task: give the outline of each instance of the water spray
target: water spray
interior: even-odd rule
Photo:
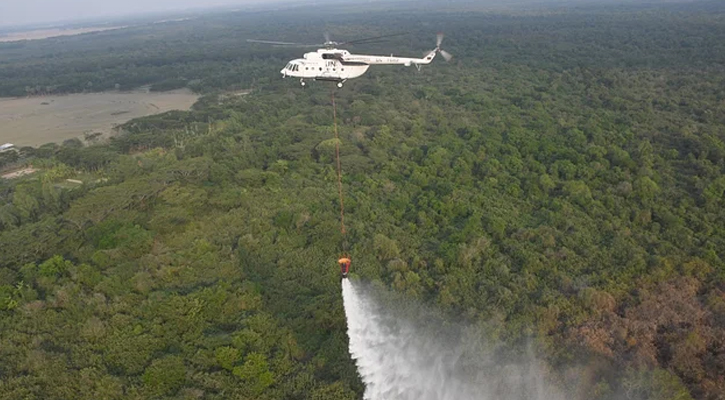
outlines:
[[[342,279],[343,302],[347,318],[350,354],[356,363],[360,377],[365,385],[364,400],[556,400],[565,398],[545,383],[544,375],[539,365],[530,358],[526,360],[504,360],[490,354],[481,354],[480,343],[476,344],[476,338],[467,337],[467,332],[460,327],[446,326],[445,322],[428,313],[412,310],[409,303],[394,308],[376,298],[376,290],[370,286],[348,279]]]

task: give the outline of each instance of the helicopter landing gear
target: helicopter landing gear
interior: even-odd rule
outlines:
[[[306,85],[306,81],[305,83],[304,79],[300,79],[300,82],[301,86],[305,87]]]
[[[338,88],[342,88],[343,86],[343,82],[338,82],[337,85]]]

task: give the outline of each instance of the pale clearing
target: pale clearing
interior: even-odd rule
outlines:
[[[36,169],[32,168],[25,168],[23,169],[7,173],[2,175],[1,177],[5,179],[13,179],[21,177],[27,175],[31,174],[37,171]]]
[[[115,26],[111,27],[95,27],[71,29],[54,28],[33,30],[20,32],[12,32],[4,35],[0,33],[0,42],[9,42],[27,40],[36,40],[54,37],[75,35],[113,30],[126,28],[128,26]]]
[[[37,146],[51,142],[62,143],[65,139],[78,138],[83,139],[85,134],[100,132],[105,137],[112,133],[115,126],[136,118],[161,113],[172,110],[188,110],[200,97],[187,90],[179,90],[167,92],[151,92],[140,90],[131,92],[113,92],[5,99],[0,99],[0,143],[14,143],[17,147],[28,146]]]

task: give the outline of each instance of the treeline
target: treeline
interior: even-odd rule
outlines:
[[[694,19],[711,21],[713,36],[722,31],[718,15],[656,10],[633,15],[603,10],[585,16],[618,28],[591,36],[591,43],[615,42],[628,35],[643,46],[597,64],[586,63],[581,14],[525,17],[561,35],[554,43],[559,49],[536,61],[542,33],[520,27],[521,17],[500,17],[494,27],[482,23],[476,32],[449,34],[444,45],[458,57],[451,63],[436,62],[419,73],[401,68],[379,67],[336,92],[341,131],[346,213],[355,276],[382,281],[394,290],[434,305],[511,347],[530,342],[550,366],[551,377],[578,399],[716,399],[725,395],[725,264],[725,177],[725,92],[716,49],[694,45],[692,64],[682,60],[683,42],[668,49],[655,43],[678,43]],[[306,89],[281,79],[242,97],[204,96],[191,112],[174,112],[132,121],[108,145],[82,147],[73,142],[22,151],[21,156],[43,171],[34,177],[0,183],[0,237],[0,397],[358,399],[363,391],[348,353],[336,260],[340,242],[329,86],[317,83]],[[665,18],[674,21],[650,41],[639,36]],[[398,14],[398,27],[413,27],[427,16]],[[436,15],[449,28],[474,17]],[[258,59],[274,76],[278,71],[272,53]],[[81,173],[86,183],[77,187],[63,182]],[[506,52],[491,50],[490,43],[512,43]],[[423,37],[410,48],[429,48]]]
[[[331,31],[333,40],[343,41],[406,31],[409,35],[391,39],[384,44],[350,47],[352,51],[387,53],[391,52],[415,54],[433,48],[435,31],[443,31],[450,37],[443,45],[463,62],[499,67],[508,63],[529,65],[535,68],[553,69],[587,67],[714,69],[721,68],[725,60],[725,32],[721,24],[722,6],[706,2],[693,4],[686,8],[676,7],[626,6],[598,8],[580,7],[565,11],[534,13],[528,11],[489,13],[449,12],[444,19],[400,9],[377,15],[375,21],[362,21],[358,13],[345,13],[344,8],[334,10],[294,9],[275,12],[233,13],[204,16],[184,22],[165,24],[142,24],[119,30],[36,41],[0,43],[0,96],[28,96],[132,89],[152,84],[152,90],[168,90],[187,87],[199,93],[273,85],[278,77],[277,71],[288,61],[313,48],[279,48],[245,42],[250,37],[307,43],[321,43],[323,31]]]

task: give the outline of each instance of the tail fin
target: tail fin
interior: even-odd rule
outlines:
[[[426,54],[423,58],[424,62],[420,63],[423,64],[430,64],[433,60],[437,54],[437,49],[435,49]]]

